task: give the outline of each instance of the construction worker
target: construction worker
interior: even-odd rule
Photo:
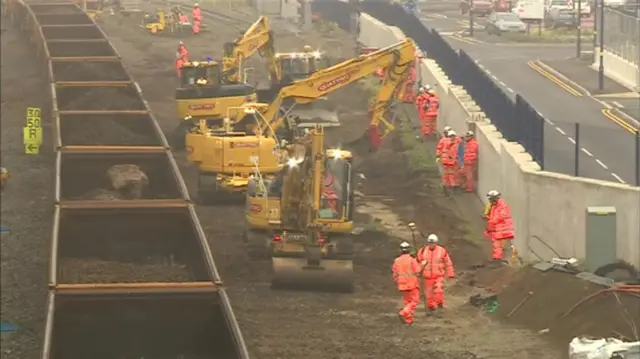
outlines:
[[[418,250],[416,259],[420,264],[421,268],[420,272],[423,278],[424,282],[425,299],[427,303],[427,307],[430,312],[434,312],[438,309],[444,309],[444,281],[445,275],[452,280],[455,276],[454,267],[448,251],[442,246],[438,244],[439,240],[437,235],[431,233],[427,238],[427,244]]]
[[[426,136],[428,132],[427,115],[428,110],[431,97],[430,93],[430,89],[428,86],[421,89],[420,100],[416,102],[418,114],[419,114],[419,118],[421,130],[421,136]]]
[[[440,158],[442,154],[442,150],[444,147],[445,142],[448,140],[448,133],[453,129],[449,126],[445,126],[443,130],[443,133],[436,146],[436,157],[438,162],[439,157]]]
[[[464,146],[463,163],[461,173],[461,179],[465,186],[465,190],[468,192],[473,192],[474,186],[475,174],[475,170],[478,157],[478,144],[473,131],[468,131],[465,135]]]
[[[198,3],[195,3],[192,11],[192,15],[193,19],[192,24],[193,33],[194,35],[198,35],[200,31],[200,26],[202,19],[201,10]]]
[[[428,94],[426,94],[426,88],[422,86],[418,88],[418,92],[416,98],[414,102],[416,106],[416,110],[420,115],[421,111],[421,110],[424,106],[424,104],[428,97]]]
[[[441,163],[442,165],[442,185],[445,190],[452,190],[457,186],[456,182],[457,175],[459,171],[458,166],[458,153],[459,140],[454,130],[449,130],[446,138],[443,142],[441,151],[437,155],[436,162]]]
[[[437,119],[439,107],[439,99],[433,88],[426,91],[428,95],[428,101],[425,105],[426,107],[424,116],[425,116],[423,136],[429,136],[434,135],[437,127]]]
[[[398,291],[402,293],[404,306],[398,314],[401,321],[406,324],[412,324],[415,310],[420,300],[419,286],[418,277],[421,267],[418,262],[411,254],[411,247],[409,243],[405,241],[400,244],[401,254],[394,260],[392,268],[393,277],[397,285]]]
[[[402,96],[401,101],[408,103],[414,103],[416,95],[415,94],[414,87],[416,79],[417,74],[416,70],[415,65],[412,65],[410,69],[410,73],[408,77],[405,81],[401,92]]]
[[[176,58],[175,65],[177,72],[178,77],[180,78],[181,76],[181,68],[187,61],[188,63],[188,51],[186,47],[182,41],[180,41],[176,53]]]
[[[506,243],[511,250],[512,246],[512,241],[514,238],[514,225],[510,209],[506,202],[501,198],[501,194],[496,190],[492,190],[487,193],[487,197],[491,206],[486,217],[487,223],[486,229],[484,233],[485,237],[491,240],[492,244],[492,261],[502,261],[504,257],[504,247]]]

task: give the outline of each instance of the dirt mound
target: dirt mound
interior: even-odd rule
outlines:
[[[125,164],[120,165],[115,165],[108,169],[107,175],[113,188],[124,198],[139,199],[143,198],[143,193],[146,191],[149,185],[149,178],[137,165]]]
[[[59,260],[60,272],[60,282],[71,284],[78,283],[107,283],[130,282],[186,282],[192,279],[186,266],[168,263],[150,264],[143,264],[125,263],[110,261],[63,258]]]
[[[52,64],[54,76],[56,81],[129,81],[129,76],[119,62],[55,62]]]
[[[60,110],[145,110],[144,104],[137,93],[132,88],[110,87],[82,87],[78,88],[58,88],[58,98]]]
[[[501,318],[511,323],[524,326],[537,331],[548,329],[548,338],[560,346],[566,347],[571,339],[577,336],[586,335],[597,337],[617,337],[628,340],[638,340],[637,332],[640,327],[640,296],[623,293],[616,294],[608,293],[598,295],[579,305],[577,304],[588,296],[605,288],[566,273],[554,271],[542,272],[528,266],[517,271],[506,268],[479,271],[476,278],[478,284],[498,293],[499,308],[498,313]],[[508,314],[528,296],[530,297],[507,319]]]

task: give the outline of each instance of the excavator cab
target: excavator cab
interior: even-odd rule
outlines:
[[[200,120],[206,120],[210,128],[222,125],[223,118],[228,116],[228,109],[240,107],[245,103],[257,101],[256,89],[252,86],[244,83],[236,84],[223,84],[221,78],[221,67],[219,62],[208,59],[204,61],[186,62],[181,68],[180,87],[176,89],[176,101],[178,114],[181,121],[171,137],[173,147],[181,149],[185,147],[185,135],[189,130],[198,126]]]
[[[271,79],[274,85],[285,85],[297,80],[306,78],[317,71],[327,68],[331,66],[328,59],[319,51],[313,51],[309,46],[305,46],[305,50],[301,52],[281,53],[276,54],[276,60],[280,69],[281,79]]]

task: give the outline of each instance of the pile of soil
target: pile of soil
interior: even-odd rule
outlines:
[[[120,63],[108,62],[53,62],[53,71],[55,81],[129,81],[129,76],[122,67]]]
[[[555,271],[542,272],[531,267],[525,267],[519,270],[513,270],[507,267],[493,270],[489,269],[479,272],[476,278],[477,283],[498,293],[499,309],[498,313],[503,320],[537,331],[544,330],[552,341],[566,348],[571,339],[578,336],[610,337],[638,341],[637,332],[640,328],[640,297],[623,293],[616,294],[608,293],[599,295],[574,308],[584,298],[605,288],[567,273]],[[507,315],[528,296],[524,304],[507,319]]]
[[[65,145],[90,145],[94,146],[107,145],[130,145],[128,146],[142,145],[157,142],[155,134],[134,132],[123,123],[124,120],[104,119],[106,120],[75,121],[68,131],[64,131],[63,140]]]
[[[132,282],[136,283],[153,282],[187,282],[193,280],[186,265],[181,265],[164,263],[152,264],[137,264],[89,259],[61,258],[58,263],[59,267],[59,282],[68,284],[91,283],[121,283]]]
[[[115,87],[96,87],[92,88],[88,88],[88,90],[67,103],[61,110],[116,110],[145,110],[145,105],[137,95],[133,96],[123,91],[123,88]]]
[[[147,191],[149,184],[148,176],[141,170],[139,166],[130,164],[123,164],[119,165],[114,165],[107,170],[107,177],[109,178],[111,185],[123,198],[132,199],[142,199],[144,191]]]

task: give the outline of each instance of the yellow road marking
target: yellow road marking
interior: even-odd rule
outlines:
[[[609,109],[606,109],[606,108],[601,110],[602,114],[608,119],[620,126],[627,131],[634,134],[639,130],[637,129],[631,125],[621,118],[616,115]]]
[[[541,67],[534,61],[529,61],[528,66],[543,76],[574,96],[578,97],[582,97],[583,95],[581,92],[575,89],[557,77],[547,71]]]
[[[456,33],[455,33],[450,36],[454,38],[454,39],[459,40],[459,41],[474,45],[475,44],[486,44],[486,42],[472,38],[466,38]]]

